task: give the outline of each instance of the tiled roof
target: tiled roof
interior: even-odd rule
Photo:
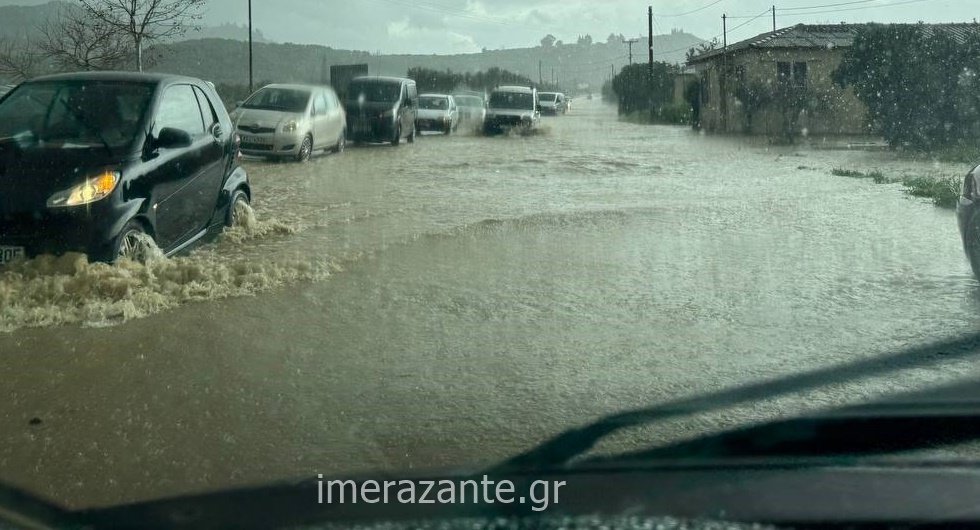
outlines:
[[[732,54],[746,49],[787,48],[823,48],[846,47],[851,45],[859,29],[869,26],[870,24],[842,24],[817,25],[799,24],[758,35],[752,38],[737,42],[727,47],[727,53]],[[960,42],[964,42],[968,35],[980,33],[980,23],[951,23],[949,24],[924,24],[927,33],[940,32],[947,33]],[[720,55],[726,51],[720,47],[694,57],[689,63],[697,63]]]

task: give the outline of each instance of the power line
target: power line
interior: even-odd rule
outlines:
[[[813,14],[832,13],[861,10],[893,7],[908,4],[924,2],[932,0],[905,0],[886,4],[880,4],[852,7],[848,7],[818,11],[792,12],[787,14],[791,16],[801,16]],[[800,6],[789,8],[779,8],[778,11],[782,13],[788,11],[799,11],[823,8],[826,7],[851,5],[858,4],[864,4],[874,2],[878,2],[881,0],[853,0],[851,1],[832,4],[828,4],[805,6]],[[741,19],[756,18],[752,15],[741,15],[731,16],[730,14],[729,19]]]
[[[685,12],[681,13],[669,14],[662,14],[654,13],[655,16],[662,18],[668,18],[681,17],[696,13],[704,10],[714,6],[720,3],[725,0],[716,0],[708,4],[692,10]]]
[[[878,0],[852,0],[852,1],[818,5],[789,7],[781,7],[779,11],[789,11],[804,10],[822,8],[842,6],[849,5],[870,3],[880,1]]]
[[[895,7],[909,4],[925,2],[931,0],[905,0],[886,4],[836,9],[817,11],[812,11],[797,13],[790,13],[789,15],[797,17],[820,14],[835,13],[888,7]]]

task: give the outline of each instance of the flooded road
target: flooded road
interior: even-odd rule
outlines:
[[[185,256],[149,266],[105,267],[72,257],[25,264],[0,275],[0,376],[7,398],[0,403],[0,479],[73,506],[101,505],[289,478],[415,468],[473,467],[493,463],[568,429],[613,412],[855,360],[980,330],[980,291],[962,254],[952,212],[904,195],[900,186],[830,176],[832,167],[964,173],[965,167],[914,166],[887,153],[774,148],[697,135],[686,128],[623,124],[599,102],[577,101],[569,116],[545,120],[541,133],[528,137],[425,136],[414,145],[358,147],[302,165],[249,161],[259,223]],[[793,397],[698,416],[611,439],[601,450],[621,450],[952,379],[974,370],[969,362],[951,362],[867,380],[849,381]]]

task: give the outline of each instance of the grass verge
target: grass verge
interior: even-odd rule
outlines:
[[[931,199],[936,206],[947,208],[954,208],[957,204],[961,189],[961,178],[947,176],[905,176],[900,181],[904,187],[907,194],[911,196]],[[888,178],[881,171],[875,170],[867,172],[842,168],[833,168],[831,173],[836,176],[852,178],[864,178],[871,179],[877,184],[884,184],[898,182],[898,179]]]
[[[936,206],[951,208],[956,207],[960,193],[961,183],[960,179],[952,177],[927,177],[920,176],[916,177],[908,177],[903,179],[902,183],[905,187],[908,194],[916,197],[930,198]]]

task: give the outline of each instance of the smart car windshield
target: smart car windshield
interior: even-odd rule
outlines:
[[[242,106],[247,109],[265,110],[269,110],[293,113],[300,113],[305,111],[309,103],[312,94],[309,90],[286,88],[264,88],[248,99]]]
[[[21,86],[0,104],[0,139],[11,138],[30,145],[63,148],[99,146],[120,147],[131,144],[136,138],[153,94],[152,85],[136,83],[92,81],[52,81],[28,83]]]

